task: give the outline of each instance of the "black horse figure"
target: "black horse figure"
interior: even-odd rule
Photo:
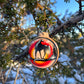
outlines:
[[[40,55],[40,59],[41,58],[43,59],[46,53],[46,50],[50,49],[49,48],[49,46],[45,45],[43,45],[40,43],[45,41],[41,40],[38,42],[37,43],[35,46],[35,58],[36,60],[36,55],[39,50]],[[41,52],[41,50],[44,50],[44,55],[42,58]]]

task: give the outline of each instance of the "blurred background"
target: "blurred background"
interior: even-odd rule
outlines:
[[[0,84],[84,84],[84,0],[0,0]],[[29,43],[35,38],[37,37],[40,32],[48,32],[50,37],[58,44],[60,54],[59,58],[57,62],[54,66],[48,68],[42,69],[37,68],[32,65],[29,61],[28,48]]]

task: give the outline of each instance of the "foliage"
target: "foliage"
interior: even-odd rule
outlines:
[[[32,40],[34,37],[31,36],[36,35],[41,31],[46,31],[50,33],[58,26],[59,26],[69,20],[70,17],[74,17],[76,15],[70,15],[67,11],[61,20],[60,20],[55,10],[54,14],[52,9],[51,11],[51,7],[56,5],[56,3],[54,0],[53,2],[50,0],[4,0],[0,0],[0,72],[4,72],[5,69],[5,73],[6,71],[10,66],[12,64],[14,65],[12,60],[14,60],[19,55],[24,52],[25,49],[23,49],[24,46],[29,44]],[[70,56],[71,62],[70,60],[71,65],[64,66],[63,64],[58,61],[57,64],[50,68],[44,69],[38,69],[34,67],[35,72],[32,73],[34,73],[33,77],[35,77],[39,79],[40,80],[45,79],[47,80],[45,84],[50,84],[57,83],[58,81],[56,75],[60,74],[60,75],[68,77],[73,77],[75,73],[74,71],[73,73],[73,69],[81,70],[82,69],[84,70],[84,59],[83,55],[84,47],[84,42],[80,41],[80,37],[84,35],[83,30],[84,25],[84,21],[80,21],[82,22],[78,22],[77,24],[67,28],[67,29],[60,30],[60,32],[58,32],[58,34],[52,37],[57,43],[59,47],[60,52],[67,55],[69,58]],[[32,15],[35,22],[35,26],[32,26],[27,28],[23,28],[25,23],[25,17],[29,16]],[[26,64],[28,61],[28,57],[27,55],[18,60],[19,63],[22,63],[22,67],[26,66]],[[83,48],[76,49],[77,46],[83,46]],[[77,61],[81,62],[81,65],[76,65]],[[55,77],[54,78],[56,79],[52,83],[51,78]],[[69,2],[69,0],[64,0],[65,2]],[[30,67],[27,68],[33,71]],[[15,71],[17,71],[17,66],[16,69]],[[69,18],[67,17],[69,14]],[[20,73],[21,73],[24,75],[21,71]],[[73,66],[73,67],[71,66],[72,64]],[[80,32],[75,32],[78,31]],[[81,71],[79,72],[82,73]],[[2,82],[4,83],[3,80]],[[18,65],[17,63],[16,65]],[[58,24],[59,23],[61,24]],[[14,67],[13,68],[14,70]]]

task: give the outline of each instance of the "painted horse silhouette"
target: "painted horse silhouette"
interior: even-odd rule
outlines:
[[[42,59],[44,59],[46,52],[49,48],[49,46],[47,45],[42,44],[45,42],[42,40],[41,40],[38,42],[37,43],[35,46],[35,58],[36,60],[36,55],[38,51],[40,55],[41,60]],[[41,54],[42,49],[44,51],[44,55],[42,57],[42,52]]]
[[[57,44],[53,39],[49,37],[48,33],[44,32],[43,32],[39,34],[39,36],[30,43],[28,53],[29,51],[29,58],[30,56],[29,61],[36,67],[41,68],[45,68],[53,66],[57,61],[59,57],[59,49]]]

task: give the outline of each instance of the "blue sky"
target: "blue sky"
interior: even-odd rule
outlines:
[[[66,10],[70,10],[68,11],[74,13],[79,10],[79,6],[77,2],[74,0],[70,0],[70,2],[68,3],[64,2],[64,0],[57,0],[56,6],[56,10],[59,14],[61,14],[59,13],[64,14]]]

